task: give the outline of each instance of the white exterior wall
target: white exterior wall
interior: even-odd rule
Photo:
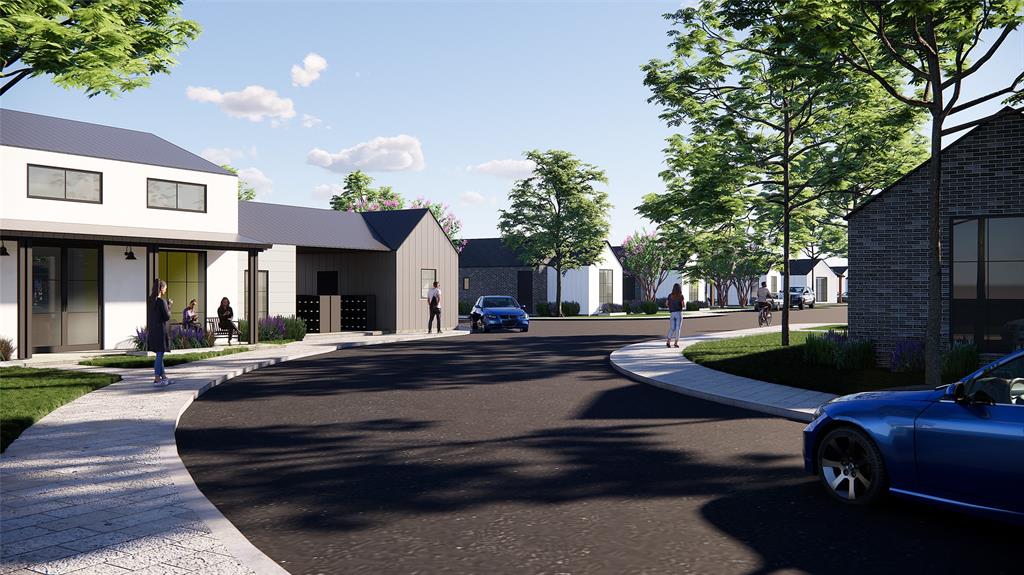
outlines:
[[[580,313],[584,315],[592,315],[600,312],[600,269],[613,269],[613,285],[612,302],[621,305],[623,300],[622,287],[622,267],[606,242],[601,257],[595,265],[570,270],[565,273],[562,280],[562,301],[579,301],[581,309]],[[549,267],[547,271],[548,301],[554,301],[556,294],[556,271]]]
[[[296,271],[296,246],[276,244],[272,248],[259,254],[258,266],[259,270],[268,272],[268,315],[281,315],[286,317],[295,315],[296,311],[297,280]],[[238,294],[244,294],[245,272],[248,266],[247,253],[238,253]]]
[[[0,218],[88,224],[103,224],[160,229],[199,230],[210,232],[237,233],[237,178],[233,176],[58,153],[5,146],[0,146]],[[32,198],[27,197],[27,164],[102,172],[102,204]],[[147,177],[207,185],[206,213],[147,208]]]
[[[216,310],[223,296],[228,298],[235,313],[235,319],[245,318],[245,304],[243,297],[237,264],[237,251],[209,250],[206,253],[207,262],[206,293],[206,302],[205,306],[207,317],[216,317]],[[180,321],[180,318],[172,318],[172,321]]]
[[[7,257],[0,257],[0,336],[11,339],[20,350],[21,342],[17,341],[18,332],[17,327],[17,242],[7,240],[4,244],[11,255]]]
[[[838,299],[838,288],[839,280],[837,275],[825,261],[821,261],[815,267],[812,274],[807,277],[808,285],[815,290],[817,297],[817,282],[817,278],[823,277],[827,278],[828,285],[825,296],[824,303],[837,303]],[[812,275],[815,279],[811,279]]]
[[[104,349],[131,349],[131,336],[136,334],[136,328],[145,326],[147,319],[146,299],[149,286],[146,285],[146,263],[147,251],[143,248],[135,248],[136,261],[125,260],[123,246],[103,246],[103,319],[104,329],[102,344]]]

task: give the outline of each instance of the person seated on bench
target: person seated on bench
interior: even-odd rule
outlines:
[[[182,313],[182,319],[181,323],[184,328],[189,328],[196,327],[198,318],[197,307],[197,299],[191,299],[188,304],[184,309]]]
[[[233,320],[234,315],[228,297],[223,297],[217,312],[220,329],[228,331],[228,345],[231,345],[231,338],[233,333],[238,334],[240,344],[240,332]]]

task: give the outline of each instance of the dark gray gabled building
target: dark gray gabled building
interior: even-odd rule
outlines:
[[[469,239],[459,255],[459,272],[458,299],[462,302],[474,302],[482,295],[512,295],[531,313],[535,313],[535,304],[547,301],[547,275],[546,268],[537,269],[523,263],[518,254],[507,246],[500,238]]]
[[[940,228],[942,253],[942,338],[949,344],[962,341],[976,344],[983,354],[1001,354],[1024,345],[1024,113],[1008,106],[942,150],[942,178]],[[881,364],[887,365],[894,346],[902,340],[924,340],[926,332],[928,279],[927,273],[929,160],[925,162],[849,214],[849,323],[851,335],[874,340]]]

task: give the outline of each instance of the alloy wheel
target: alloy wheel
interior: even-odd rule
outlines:
[[[818,466],[820,478],[831,494],[839,500],[853,504],[866,504],[877,498],[884,480],[884,471],[881,457],[873,443],[861,432],[851,429],[840,429],[830,432],[823,440],[818,451]]]

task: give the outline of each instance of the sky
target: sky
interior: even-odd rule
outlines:
[[[347,173],[360,166],[380,185],[389,185],[409,199],[422,198],[448,203],[464,223],[464,238],[497,237],[498,210],[507,207],[506,197],[515,179],[524,176],[523,152],[533,149],[563,149],[607,171],[613,245],[640,227],[652,228],[633,211],[645,194],[662,191],[663,147],[672,130],[658,118],[659,108],[649,102],[640,66],[653,58],[668,58],[668,23],[660,16],[677,8],[680,2],[373,2],[190,1],[185,4],[182,15],[199,22],[204,31],[180,56],[170,75],[155,76],[150,86],[112,98],[102,95],[92,98],[54,86],[46,75],[23,81],[2,98],[2,107],[151,132],[217,163],[231,163],[256,190],[260,201],[325,208]],[[962,100],[1004,84],[1024,66],[1024,32],[1017,31],[974,80]],[[1000,107],[997,99],[963,119],[993,112]]]

